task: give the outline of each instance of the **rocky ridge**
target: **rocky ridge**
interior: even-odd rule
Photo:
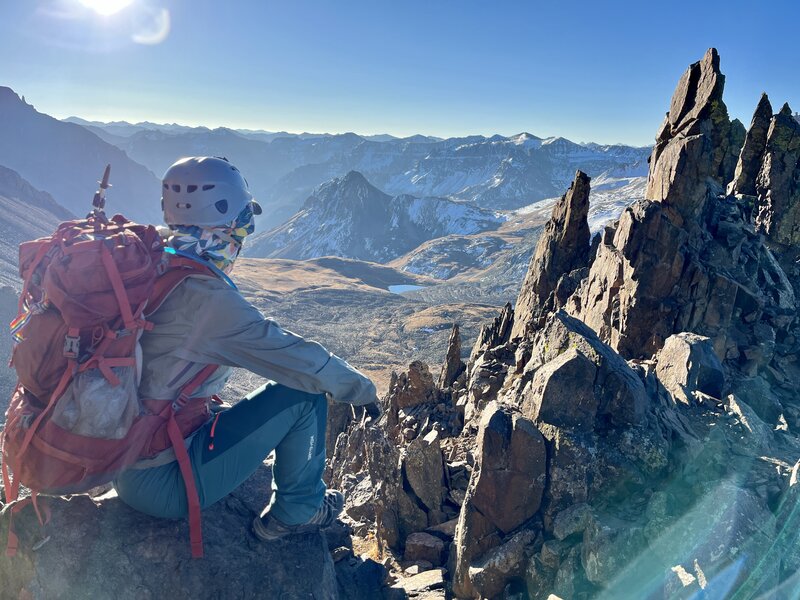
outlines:
[[[590,247],[585,206],[589,178],[581,173],[554,209],[533,257],[515,309],[507,305],[481,332],[460,376],[435,378],[423,363],[413,363],[406,374],[397,375],[384,401],[386,414],[380,422],[353,421],[338,435],[329,480],[347,491],[347,514],[358,535],[375,536],[401,590],[420,570],[443,571],[446,588],[425,590],[425,598],[599,598],[782,597],[797,586],[797,510],[800,448],[797,293],[796,180],[800,173],[794,141],[796,124],[787,107],[774,116],[763,97],[748,134],[728,117],[722,97],[724,80],[713,48],[680,80],[651,158],[646,198],[635,203]],[[454,351],[449,351],[441,373],[456,373]]]

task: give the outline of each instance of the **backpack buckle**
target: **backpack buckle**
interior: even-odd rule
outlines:
[[[63,355],[67,358],[72,359],[77,359],[79,354],[80,348],[80,337],[76,336],[66,335],[65,340],[63,351]]]

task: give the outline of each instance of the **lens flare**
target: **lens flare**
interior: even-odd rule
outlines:
[[[98,14],[104,16],[110,16],[122,10],[132,4],[134,0],[79,0],[80,4],[94,11]]]

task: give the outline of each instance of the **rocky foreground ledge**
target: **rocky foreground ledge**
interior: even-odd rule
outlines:
[[[155,519],[128,508],[113,492],[93,498],[87,495],[47,499],[52,511],[52,521],[42,530],[30,505],[14,517],[15,528],[20,538],[20,550],[14,559],[0,555],[0,599],[103,598],[131,599],[166,598],[257,598],[327,600],[338,598],[379,598],[387,573],[382,565],[354,557],[350,537],[344,527],[333,528],[323,533],[296,536],[282,542],[266,544],[256,539],[249,530],[254,514],[262,508],[270,489],[271,471],[266,466],[230,495],[203,513],[205,558],[191,559],[188,546],[189,533],[186,521]],[[9,509],[0,513],[0,538],[5,545]]]

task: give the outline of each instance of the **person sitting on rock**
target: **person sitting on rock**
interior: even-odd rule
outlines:
[[[201,508],[219,501],[246,480],[274,449],[273,498],[253,524],[253,531],[262,541],[274,540],[290,534],[331,525],[343,509],[343,494],[326,488],[322,478],[325,462],[325,438],[328,395],[335,401],[369,407],[368,414],[379,412],[375,386],[367,377],[320,345],[281,328],[244,298],[228,278],[246,236],[254,232],[254,215],[262,213],[241,173],[224,158],[195,157],[179,160],[164,173],[162,191],[162,211],[170,230],[165,238],[168,252],[200,261],[219,276],[191,276],[178,285],[149,319],[155,326],[141,336],[143,370],[139,391],[142,398],[175,398],[184,385],[208,365],[220,365],[191,396],[208,398],[220,392],[234,366],[271,380],[231,407],[212,416],[205,402],[199,411],[182,410],[178,413]],[[124,471],[113,483],[120,499],[134,509],[156,517],[179,518],[189,514],[189,499],[179,465],[166,437],[160,441],[156,435],[152,447],[164,450]]]

